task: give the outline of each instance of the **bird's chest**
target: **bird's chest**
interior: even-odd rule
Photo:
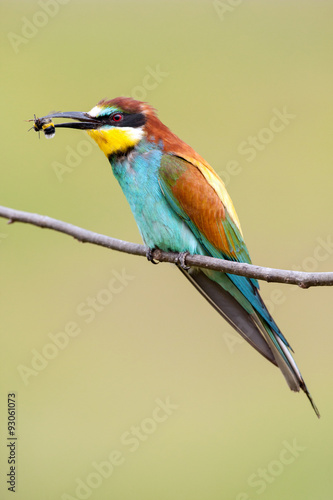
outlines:
[[[116,163],[111,163],[114,173],[126,197],[134,216],[145,244],[151,248],[157,248],[179,252],[188,251],[192,253],[199,253],[199,243],[185,222],[176,214],[167,201],[161,189],[158,174],[162,154],[158,149],[142,154],[134,155],[129,159],[125,159]]]

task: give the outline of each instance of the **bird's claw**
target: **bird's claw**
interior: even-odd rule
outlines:
[[[155,249],[149,248],[148,249],[146,253],[146,257],[148,261],[155,265],[159,264],[159,261],[154,260],[153,255]]]
[[[179,265],[182,269],[187,270],[191,269],[190,268],[190,267],[186,265],[186,257],[191,254],[187,251],[185,252],[180,252],[177,257],[177,265]]]

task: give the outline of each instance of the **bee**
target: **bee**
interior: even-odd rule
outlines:
[[[55,128],[54,124],[51,119],[47,118],[39,118],[34,115],[34,122],[33,129],[37,132],[43,131],[46,138],[53,138],[55,134]]]
[[[44,134],[47,139],[52,138],[55,136],[55,127],[52,121],[50,120],[48,120],[48,122],[43,124],[42,127]]]

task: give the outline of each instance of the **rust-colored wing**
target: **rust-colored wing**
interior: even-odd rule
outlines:
[[[212,255],[218,255],[231,260],[250,263],[250,258],[243,239],[238,219],[230,198],[223,183],[212,169],[208,169],[204,164],[196,165],[197,161],[192,162],[174,155],[166,154],[162,157],[159,173],[160,177],[160,184],[164,194],[177,213],[185,219],[192,230]]]

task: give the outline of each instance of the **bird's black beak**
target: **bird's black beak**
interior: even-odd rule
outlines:
[[[57,118],[61,119],[76,120],[62,123],[55,123],[52,125],[56,128],[59,127],[66,128],[81,129],[85,130],[98,128],[102,125],[101,121],[91,116],[87,113],[83,112],[55,112],[35,120],[35,131],[36,129],[36,125],[40,124],[42,129],[42,125]]]

